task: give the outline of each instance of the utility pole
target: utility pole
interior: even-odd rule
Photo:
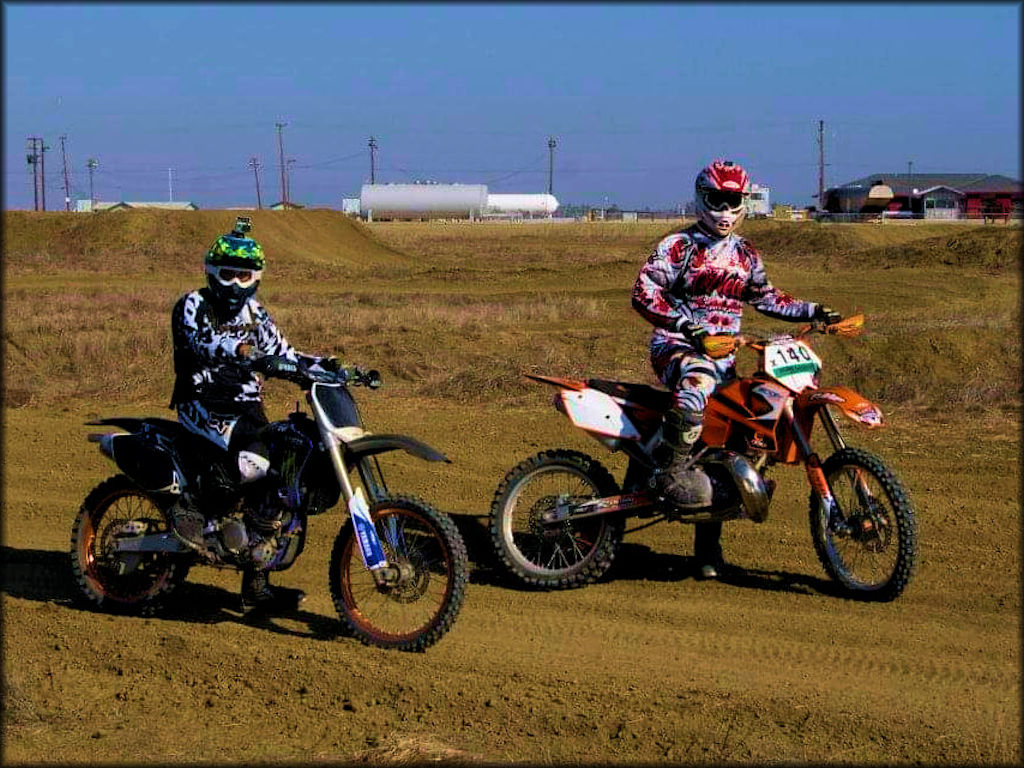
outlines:
[[[34,196],[34,211],[39,211],[39,178],[38,169],[39,157],[37,149],[37,142],[41,143],[42,139],[38,137],[28,137],[27,140],[31,142],[31,153],[27,157],[27,162],[32,168]]]
[[[248,165],[253,169],[255,178],[257,201],[257,205],[258,209],[262,209],[259,176],[258,171],[260,167],[257,156],[252,156]]]
[[[911,181],[912,173],[913,161],[908,161],[907,165],[908,167],[908,179],[907,177],[908,190],[907,194],[908,200],[908,210],[912,211],[913,206],[912,203],[912,197],[914,189]]]
[[[172,172],[172,168],[168,168],[168,180],[169,198],[169,202],[173,202],[173,191]]]
[[[60,136],[61,148],[62,156],[63,174],[65,194],[65,210],[70,212],[70,195],[66,148],[66,141],[67,137],[66,134]]]
[[[279,153],[279,162],[281,178],[281,189],[282,203],[285,204],[288,202],[287,192],[286,171],[284,157],[282,129],[288,124],[279,122],[274,125],[276,125],[278,135]]]
[[[87,166],[89,173],[90,195],[90,212],[93,208],[95,202],[93,178],[94,171],[98,166],[98,162],[93,158],[89,158],[87,162]]]
[[[370,159],[370,171],[371,169],[370,181],[371,185],[375,183],[375,152],[378,145],[377,144],[375,139],[372,135],[369,139]]]
[[[51,148],[46,146],[44,140],[40,138],[40,147],[41,145],[40,156],[41,202],[42,210],[46,212],[45,183],[45,152]]]
[[[290,169],[285,175],[285,199],[290,202]],[[286,162],[286,167],[289,167],[295,163],[295,158],[289,158]]]
[[[824,120],[819,120],[818,134],[819,154],[819,168],[818,191],[818,203],[817,207],[819,211],[824,210],[824,129]]]
[[[557,144],[556,140],[552,137],[549,137],[548,141],[549,155],[548,193],[549,195],[553,194],[553,162],[554,150]]]

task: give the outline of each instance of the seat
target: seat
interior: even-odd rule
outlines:
[[[661,412],[665,411],[672,407],[673,401],[672,392],[666,389],[643,384],[599,379],[590,379],[587,383],[591,388],[609,395]]]

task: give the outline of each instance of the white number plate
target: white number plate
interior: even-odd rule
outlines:
[[[814,385],[814,378],[821,367],[821,359],[802,341],[789,340],[769,343],[765,350],[765,369],[766,373],[793,391],[798,392]]]

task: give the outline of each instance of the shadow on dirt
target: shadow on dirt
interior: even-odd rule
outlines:
[[[694,579],[699,566],[693,557],[670,553],[656,552],[646,545],[622,543],[613,565],[602,581],[627,580],[639,581],[674,582]],[[499,564],[492,548],[485,516],[452,515],[466,543],[472,565],[470,583],[524,591],[544,590],[522,584]],[[818,577],[790,572],[755,569],[731,565],[722,569],[718,581],[735,587],[800,594],[815,594],[832,597],[842,597],[841,593],[831,581]]]
[[[695,578],[698,567],[697,561],[691,556],[657,552],[646,545],[623,543],[607,578],[622,580],[644,580],[666,582],[679,581]],[[813,576],[788,572],[746,568],[730,564],[720,570],[719,582],[744,588],[830,596],[840,596],[840,592],[831,581]]]
[[[307,625],[305,629],[294,629],[276,624],[273,617],[241,615],[239,593],[208,585],[186,582],[167,598],[161,608],[146,618],[168,621],[213,624],[227,621],[260,628],[273,633],[324,640],[347,636],[337,617],[323,616],[299,609],[279,617]],[[8,596],[42,602],[51,602],[76,610],[95,612],[99,610],[84,598],[74,581],[69,554],[64,552],[0,546],[0,590]]]

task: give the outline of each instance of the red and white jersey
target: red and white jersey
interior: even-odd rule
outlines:
[[[632,305],[641,315],[655,326],[652,343],[679,342],[688,344],[688,337],[675,329],[686,323],[695,323],[705,328],[711,334],[740,332],[743,305],[748,303],[764,315],[790,321],[811,320],[817,305],[813,302],[798,300],[773,286],[768,279],[760,253],[747,241],[734,233],[721,238],[709,237],[697,224],[660,241],[641,270],[633,287]]]

